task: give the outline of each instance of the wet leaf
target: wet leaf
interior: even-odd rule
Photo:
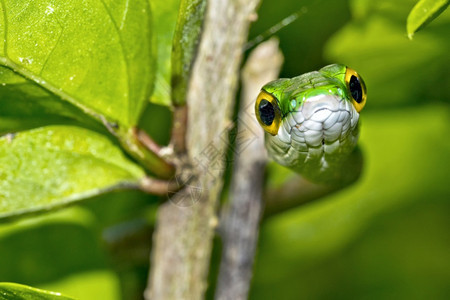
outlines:
[[[124,157],[120,149],[105,137],[89,130],[71,126],[49,126],[14,134],[9,134],[0,138],[0,217],[12,216],[60,206],[119,188],[135,188],[144,174],[141,169]]]
[[[11,70],[0,66],[0,79],[3,83],[0,87],[0,133],[25,129],[42,126],[50,122],[56,123],[61,123],[69,119],[81,121],[84,124],[91,124],[96,127],[102,127],[102,125],[95,121],[78,108],[65,101],[62,101],[58,98],[32,82],[27,80],[16,74]]]
[[[52,292],[31,287],[24,285],[13,283],[0,283],[0,300],[61,300],[65,300],[74,299],[62,295],[59,293]]]
[[[414,33],[418,31],[424,27],[442,13],[448,6],[450,2],[449,0],[419,0],[413,8],[408,16],[407,21],[407,29],[408,37],[412,40]]]
[[[89,2],[79,1],[18,1],[4,0],[0,6],[0,87],[1,102],[14,101],[19,96],[29,101],[46,102],[57,102],[62,100],[73,105],[99,120],[106,120],[119,123],[128,127],[136,124],[142,108],[149,96],[153,79],[150,6],[147,0],[125,1],[113,1],[109,0]],[[65,107],[51,108],[63,114],[69,110]],[[52,106],[43,105],[47,108]]]

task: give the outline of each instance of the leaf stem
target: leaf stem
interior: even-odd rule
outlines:
[[[160,156],[161,147],[154,142],[144,131],[136,128],[132,128],[125,132],[121,131],[117,132],[117,135],[124,149],[144,166],[150,172],[163,179],[170,179],[174,177],[175,173],[175,166]]]

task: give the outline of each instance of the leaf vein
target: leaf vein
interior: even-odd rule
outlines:
[[[15,15],[13,17],[11,21],[15,21],[15,19],[16,19],[25,11],[26,11],[30,4],[30,2],[27,2],[25,6],[24,6],[22,10],[21,10]]]
[[[5,0],[1,0],[2,10],[3,10],[4,26],[4,55],[7,56],[7,35],[8,29],[7,20],[6,7]]]
[[[55,17],[56,22],[57,22],[61,29],[61,31],[54,46],[52,48],[50,52],[47,56],[41,68],[41,70],[39,73],[39,75],[41,75],[50,59],[54,52],[60,42],[62,36],[64,32],[64,28],[58,18]]]
[[[129,122],[131,114],[130,95],[130,75],[129,64],[126,57],[125,49],[119,27],[115,21],[111,12],[104,1],[105,0],[100,0],[112,23],[115,29],[119,39],[119,43],[121,48],[122,55],[125,63],[127,80],[127,89],[128,89],[127,94],[128,114],[127,114]],[[128,10],[128,6],[127,5],[126,10]]]
[[[124,30],[123,29],[126,19],[128,12],[129,4],[129,0],[126,0],[125,7],[121,22],[120,29],[120,30]]]

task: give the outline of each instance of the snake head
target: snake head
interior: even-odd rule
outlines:
[[[282,165],[292,166],[310,160],[322,161],[322,165],[326,164],[327,160],[333,160],[337,154],[346,155],[355,148],[358,137],[358,129],[359,113],[363,108],[366,102],[366,89],[364,81],[358,73],[352,69],[340,64],[333,64],[316,71],[308,73],[289,79],[279,79],[266,84],[262,89],[255,103],[255,113],[259,123],[268,134],[266,138],[266,145],[271,156]]]

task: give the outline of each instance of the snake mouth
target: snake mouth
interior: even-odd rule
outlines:
[[[288,144],[296,150],[302,152],[321,151],[331,154],[339,150],[341,144],[346,142],[351,134],[357,126],[359,115],[351,103],[347,100],[336,95],[320,95],[307,99],[299,109],[299,110],[291,112],[283,119],[283,123],[278,132],[277,138],[284,143]]]

